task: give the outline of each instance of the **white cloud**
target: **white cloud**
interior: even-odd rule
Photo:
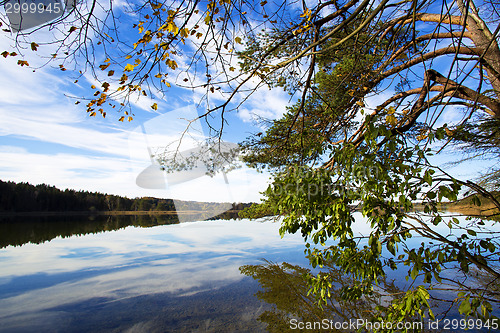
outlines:
[[[125,158],[98,157],[59,153],[49,154],[43,154],[31,153],[18,147],[0,146],[0,179],[37,184],[44,183],[56,186],[62,189],[69,188],[79,190],[85,190],[130,195],[130,184],[134,183],[135,176],[131,171],[130,161]]]
[[[268,119],[279,119],[286,111],[286,106],[290,104],[290,96],[284,91],[280,89],[274,89],[272,90],[262,87],[254,92],[248,99],[243,106],[239,108],[238,113],[239,118],[245,122],[251,122],[256,120],[260,117]]]

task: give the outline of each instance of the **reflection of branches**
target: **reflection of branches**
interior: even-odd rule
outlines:
[[[320,322],[324,319],[335,321],[344,321],[355,320],[359,318],[369,319],[374,308],[381,300],[382,295],[378,292],[360,299],[348,301],[340,297],[340,289],[349,286],[352,282],[351,278],[335,267],[328,267],[327,273],[334,283],[334,288],[330,292],[329,302],[321,307],[317,306],[317,299],[309,291],[310,287],[304,277],[311,274],[310,270],[302,267],[286,263],[278,264],[268,262],[262,265],[248,265],[240,267],[241,272],[259,281],[264,291],[257,292],[256,296],[260,299],[275,306],[275,311],[265,311],[258,319],[268,324],[267,329],[271,332],[290,332],[294,331],[290,326],[290,321],[293,317],[303,322]],[[384,283],[382,284],[386,289],[394,293],[399,292],[392,282]],[[346,331],[333,329],[335,331]]]

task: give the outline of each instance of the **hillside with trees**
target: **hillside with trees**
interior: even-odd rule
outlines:
[[[86,191],[77,191],[69,189],[64,190],[45,184],[33,185],[23,182],[19,183],[0,181],[0,215],[27,212],[39,213],[58,212],[127,212],[135,213],[140,212],[167,212],[176,213],[175,200],[150,197],[142,197],[133,199],[120,196]],[[184,201],[177,200],[183,211],[206,212],[219,210],[223,207],[227,207],[228,203]],[[239,211],[250,204],[232,203],[230,211]]]

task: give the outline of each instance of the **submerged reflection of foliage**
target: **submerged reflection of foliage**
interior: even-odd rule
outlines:
[[[357,299],[346,299],[341,292],[353,284],[353,279],[331,264],[322,272],[318,275],[328,275],[333,284],[327,299],[328,301],[319,308],[318,299],[310,292],[310,286],[306,280],[313,275],[310,269],[287,263],[277,264],[266,261],[266,264],[241,266],[240,271],[244,274],[258,280],[263,290],[255,293],[259,299],[274,305],[274,309],[266,311],[260,315],[259,320],[267,324],[267,331],[272,332],[297,332],[302,330],[291,325],[291,320],[295,319],[299,322],[321,323],[327,319],[328,331],[349,332],[349,330],[343,329],[338,330],[329,323],[356,321],[357,319],[368,320],[373,318],[375,306],[391,301],[391,297],[383,295],[398,294],[399,290],[392,281],[381,280],[378,291],[374,291],[371,295],[367,295]]]
[[[365,331],[370,324],[385,322],[383,314],[399,303],[408,290],[395,280],[387,277],[380,277],[372,293],[363,295],[358,298],[349,296],[349,291],[354,286],[356,281],[351,275],[347,274],[330,262],[325,265],[321,272],[314,273],[310,269],[287,263],[277,264],[266,261],[266,264],[241,266],[240,271],[244,274],[252,277],[260,283],[262,290],[255,294],[259,299],[273,305],[273,310],[266,311],[260,315],[259,320],[266,324],[268,332],[295,332],[310,331],[306,325],[299,327],[296,323],[304,323],[317,324],[320,329],[332,332],[354,332]],[[427,304],[419,304],[420,309],[432,307],[435,311],[435,319],[454,318],[457,314],[451,313],[454,305],[461,300],[452,296],[458,292],[453,286],[448,284],[449,280],[443,277],[443,283],[433,286],[433,291],[425,297]],[[483,297],[493,303],[500,300],[500,281],[479,270],[472,270],[467,273],[458,274],[455,280],[461,282],[468,290],[482,293]],[[422,326],[415,325],[409,332],[421,332],[432,331],[427,321],[432,319],[416,311],[411,315],[407,315],[403,322],[412,324],[421,322]],[[326,302],[319,302],[319,295],[312,293],[309,280],[313,278],[332,281],[332,286],[326,294]],[[335,324],[350,323],[357,323],[345,329]],[[417,287],[413,292],[417,293],[424,293],[424,288]],[[488,325],[484,324],[483,328],[488,330]],[[377,331],[383,332],[386,330],[382,329]]]

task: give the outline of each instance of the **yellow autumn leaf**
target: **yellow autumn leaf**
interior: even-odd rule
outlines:
[[[168,31],[173,33],[174,34],[178,34],[176,33],[180,30],[178,28],[173,21],[170,21],[167,25],[167,29]]]
[[[357,101],[356,104],[361,107],[364,107],[365,106],[364,102],[360,101]]]
[[[397,118],[395,116],[391,115],[387,115],[386,118],[386,122],[391,125],[395,125],[397,122]]]
[[[181,29],[180,32],[181,37],[188,37],[189,33],[189,29],[185,28],[183,29]]]
[[[204,21],[206,25],[209,25],[211,21],[211,17],[209,13],[208,12],[204,20]]]
[[[242,39],[240,37],[236,37],[235,40],[236,43],[241,44],[242,44]]]
[[[127,64],[124,69],[124,71],[129,71],[129,72],[133,71],[134,67],[132,64]]]
[[[158,107],[157,103],[153,103],[155,104],[151,105],[151,108],[156,111],[157,109],[158,111]]]
[[[311,13],[311,11],[308,7],[301,16],[300,14],[300,17],[306,18],[310,19]]]
[[[166,63],[166,65],[170,67],[173,71],[174,70],[178,67],[178,63],[177,65],[176,61],[169,59],[167,59],[165,63]]]
[[[122,116],[119,118],[119,121],[123,122],[125,118],[126,117]]]

